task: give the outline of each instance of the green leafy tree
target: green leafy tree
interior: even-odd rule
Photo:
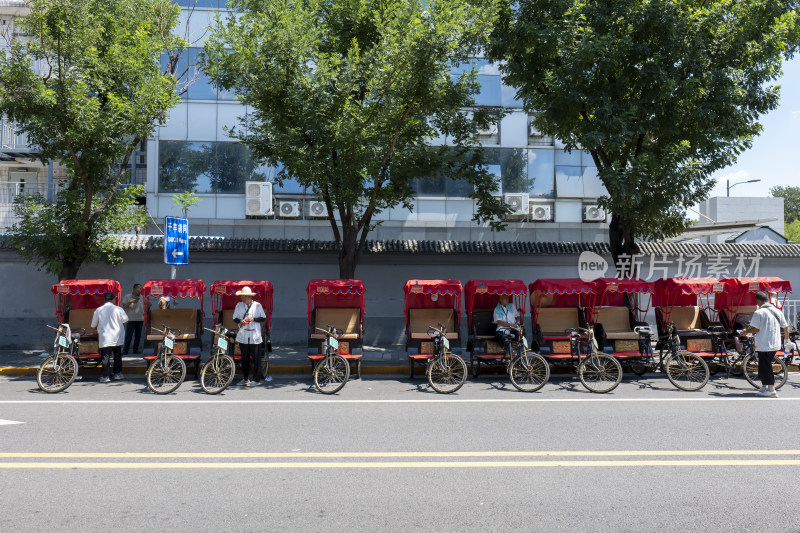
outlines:
[[[13,243],[19,254],[29,262],[33,262],[49,272],[62,272],[66,266],[76,271],[81,263],[91,261],[104,261],[110,264],[120,264],[122,259],[115,235],[132,231],[137,226],[142,226],[148,221],[145,207],[137,205],[137,196],[145,195],[143,186],[125,188],[108,197],[96,195],[88,199],[92,210],[98,213],[89,227],[82,216],[86,200],[82,191],[71,189],[60,191],[52,203],[39,194],[18,196],[15,200],[14,211],[17,221],[11,229]],[[71,235],[77,235],[88,231],[88,246],[78,255]],[[68,279],[74,276],[60,278]]]
[[[166,119],[169,109],[179,101],[174,74],[184,41],[173,33],[181,10],[167,0],[30,0],[30,14],[20,21],[21,29],[31,38],[14,43],[9,54],[0,55],[0,114],[6,114],[37,148],[40,161],[59,160],[66,168],[69,180],[66,192],[55,203],[70,211],[53,219],[59,223],[41,225],[57,232],[40,239],[41,228],[21,222],[13,240],[25,257],[42,265],[61,279],[76,277],[82,263],[97,259],[116,260],[109,252],[114,238],[107,232],[127,225],[127,217],[114,222],[106,217],[127,213],[122,207],[130,192],[122,188],[130,157],[138,143],[152,134],[154,127]],[[35,207],[37,200],[23,200],[19,208]],[[163,70],[159,60],[162,54],[169,51],[166,66]],[[30,68],[32,64],[40,65],[38,71]],[[50,246],[59,241],[63,246]]]
[[[185,191],[173,196],[173,204],[182,211],[183,218],[188,218],[188,212],[203,199],[197,197],[194,191]]]
[[[785,227],[785,235],[788,240],[796,243],[800,243],[800,218],[794,220]]]
[[[351,0],[333,3],[325,0],[233,0],[233,8],[242,12],[216,24],[204,50],[204,69],[216,85],[236,92],[250,110],[244,132],[233,132],[258,160],[282,167],[277,180],[295,179],[324,200],[339,253],[340,277],[352,278],[377,213],[400,204],[410,207],[415,179],[436,176],[444,170],[451,179],[465,179],[472,185],[471,196],[478,200],[476,219],[503,226],[494,218],[507,210],[491,196],[497,184],[483,166],[483,152],[477,148],[477,131],[500,119],[501,111],[479,107],[466,114],[463,109],[472,105],[479,86],[473,68],[455,76],[452,71],[476,52],[491,26],[494,11],[489,1],[447,0],[428,2],[421,0]],[[450,146],[430,146],[427,141],[444,134]]]
[[[785,222],[787,225],[800,218],[800,187],[796,186],[777,186],[770,188],[769,192],[774,197],[780,197],[784,198],[784,214]]]
[[[609,2],[582,0],[521,0],[505,2],[491,39],[490,56],[507,61],[500,68],[528,109],[536,112],[535,125],[542,133],[560,138],[569,150],[587,149],[609,194],[599,201],[611,214],[609,241],[615,261],[622,253],[638,253],[637,237],[659,239],[680,234],[687,226],[684,207],[707,197],[714,183],[710,176],[715,171],[731,164],[761,130],[758,116],[777,107],[780,90],[772,83],[781,73],[782,60],[792,57],[798,42],[797,1],[768,0],[621,0]]]

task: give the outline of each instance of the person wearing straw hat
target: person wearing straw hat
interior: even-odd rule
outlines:
[[[238,383],[248,387],[261,381],[260,362],[260,348],[262,344],[262,325],[266,320],[266,315],[261,304],[253,299],[256,293],[247,285],[235,293],[242,301],[237,304],[234,310],[233,319],[239,328],[236,339],[239,346],[242,360],[243,379]],[[253,374],[254,381],[250,379],[250,373],[251,363],[254,369]]]

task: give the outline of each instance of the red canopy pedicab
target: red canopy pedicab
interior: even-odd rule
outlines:
[[[312,372],[326,356],[325,352],[328,334],[319,330],[326,330],[331,327],[340,332],[336,338],[338,342],[336,352],[345,359],[355,371],[357,379],[361,377],[361,365],[363,354],[363,338],[365,307],[365,286],[361,280],[347,279],[312,279],[307,287],[309,329],[308,334],[308,357],[311,362]]]
[[[273,286],[269,281],[235,280],[217,280],[210,285],[209,292],[211,296],[212,314],[212,319],[215,325],[220,325],[228,331],[231,342],[231,348],[228,353],[239,365],[241,361],[240,349],[234,340],[239,327],[233,320],[233,314],[236,304],[241,301],[241,296],[236,296],[236,292],[247,286],[255,292],[253,300],[260,303],[266,315],[266,319],[262,326],[262,335],[261,368],[264,376],[268,374],[269,362],[269,354],[272,349],[270,338],[271,324],[271,319],[273,308]],[[212,343],[217,341],[212,339]]]
[[[529,285],[533,334],[533,347],[552,365],[574,367],[583,385],[592,392],[604,393],[612,391],[621,382],[622,368],[617,360],[599,350],[597,341],[588,320],[596,295],[594,282],[585,282],[576,278],[565,279],[540,279]]]
[[[602,278],[594,281],[595,295],[592,306],[589,311],[589,318],[595,330],[595,334],[601,347],[607,352],[619,359],[637,359],[641,357],[640,338],[637,328],[647,327],[646,316],[652,301],[653,284],[637,278]]]
[[[477,378],[480,374],[480,365],[502,368],[508,372],[515,387],[525,392],[530,392],[540,389],[549,379],[549,366],[539,355],[529,352],[524,330],[524,321],[528,292],[526,284],[520,280],[469,280],[465,286],[465,304],[468,326],[468,336],[467,349],[470,353],[470,361],[473,377]],[[519,328],[515,330],[510,330],[504,341],[504,346],[500,345],[496,336],[497,326],[494,320],[494,313],[501,295],[507,295],[517,311]]]
[[[199,377],[202,344],[205,284],[199,279],[158,279],[145,282],[141,289],[144,300],[144,326],[146,333],[143,353],[145,360],[151,363],[157,359],[158,349],[165,337],[164,331],[170,331],[174,340],[173,354],[184,361],[194,363],[195,377]],[[194,307],[176,308],[179,299],[197,299],[199,304]],[[169,298],[168,308],[160,310],[158,302],[162,298]]]
[[[444,393],[456,392],[466,380],[466,365],[461,358],[460,314],[462,287],[460,280],[425,280],[413,279],[406,282],[404,286],[404,306],[406,341],[406,348],[410,370],[410,378],[414,377],[416,364],[425,367],[429,383],[437,392]]]
[[[659,337],[660,339],[669,336],[668,326],[671,322],[675,327],[675,332],[680,338],[681,348],[707,359],[713,358],[716,350],[713,340],[721,327],[718,318],[718,314],[714,307],[714,300],[723,290],[723,285],[715,278],[665,278],[655,281],[653,301]]]
[[[745,378],[757,389],[761,386],[758,376],[758,365],[753,338],[745,336],[739,336],[738,332],[747,326],[757,308],[755,297],[758,292],[762,291],[768,293],[771,302],[777,309],[782,309],[788,295],[792,291],[791,282],[775,277],[746,277],[742,278],[727,278],[720,281],[725,291],[717,295],[714,304],[725,331],[718,343],[717,357],[711,366],[716,370],[724,367],[729,374],[739,375],[744,374]],[[793,349],[777,351],[773,367],[776,388],[780,388],[785,383],[788,376],[788,364],[791,363],[796,349],[796,344]],[[791,339],[783,339],[782,347],[786,346],[786,341],[796,341],[796,332],[790,332]]]
[[[50,328],[56,330],[56,337],[54,345],[54,353],[43,362],[37,373],[37,380],[41,389],[46,392],[61,392],[72,384],[76,378],[79,366],[97,367],[101,361],[98,344],[99,340],[97,330],[91,326],[94,311],[105,303],[104,296],[109,292],[116,295],[115,304],[119,305],[121,297],[121,286],[117,281],[105,279],[95,280],[64,280],[52,286],[57,326]]]

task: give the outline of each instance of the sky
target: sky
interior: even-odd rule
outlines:
[[[760,123],[764,126],[761,135],[754,139],[752,147],[740,155],[736,164],[717,172],[714,176],[717,180],[717,184],[709,196],[726,196],[726,182],[729,178],[731,185],[740,182],[730,190],[731,196],[769,196],[769,189],[774,186],[800,185],[800,109],[800,55],[784,64],[782,78],[776,83],[782,87],[779,108],[761,117]],[[761,179],[759,183],[740,183],[751,179]]]

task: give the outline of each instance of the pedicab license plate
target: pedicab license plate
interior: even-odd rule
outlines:
[[[170,337],[165,337],[164,339],[164,343],[165,347],[169,349],[173,349],[174,347],[174,343],[173,339],[169,338]]]
[[[522,340],[524,348],[528,349],[529,347],[529,345],[526,337],[522,337]]]
[[[67,348],[69,347],[69,343],[68,339],[64,336],[59,336],[58,343],[61,346]]]
[[[228,348],[228,342],[225,338],[221,337],[218,337],[217,344],[219,348],[223,350],[227,350]]]
[[[444,347],[448,349],[450,348],[450,344],[448,339],[445,337],[442,338],[442,339]]]
[[[334,337],[330,337],[329,342],[330,346],[334,349],[338,349],[339,345],[339,341],[335,338]]]

